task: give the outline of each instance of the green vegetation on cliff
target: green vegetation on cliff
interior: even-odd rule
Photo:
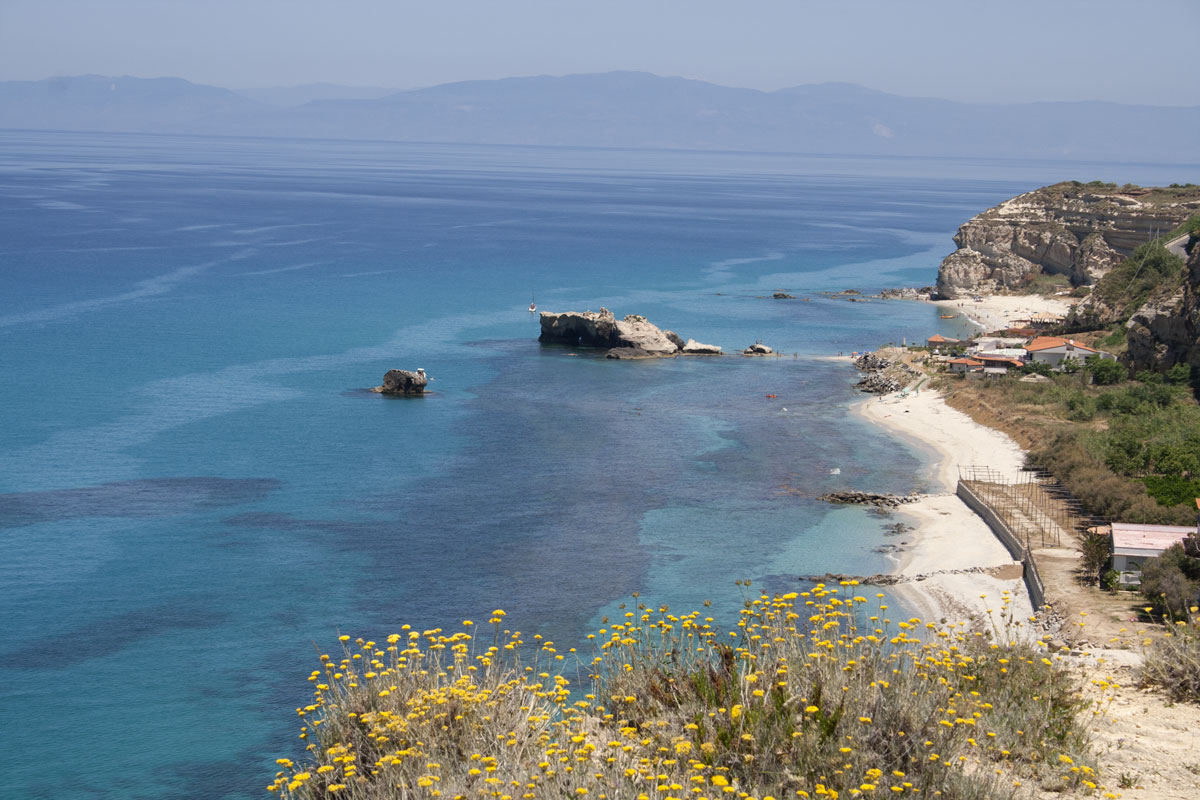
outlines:
[[[1030,460],[1052,472],[1092,515],[1106,519],[1140,523],[1191,524],[1195,519],[1194,495],[1186,496],[1200,478],[1200,411],[1186,383],[1187,369],[1174,370],[1168,379],[1153,373],[1141,373],[1138,380],[1109,383],[1104,371],[1116,368],[1123,378],[1124,368],[1114,362],[1095,362],[1072,374],[1051,374],[1049,383],[1025,383],[1013,377],[987,381],[943,380],[948,402],[988,425],[1004,430],[1030,451]],[[1088,382],[1096,372],[1094,385]]]

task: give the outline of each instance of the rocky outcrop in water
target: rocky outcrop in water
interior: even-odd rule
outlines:
[[[382,385],[372,390],[378,393],[392,395],[414,396],[424,394],[429,379],[422,368],[414,372],[406,370],[393,369],[385,373]]]
[[[1138,245],[1179,225],[1192,214],[1200,213],[1200,187],[1147,188],[1109,184],[1068,182],[1046,187],[1013,198],[974,217],[959,228],[954,240],[959,249],[944,260],[938,271],[937,293],[945,299],[1027,288],[1036,277],[1047,274],[1066,276],[1074,286],[1092,284],[1129,254]]]
[[[688,339],[684,345],[680,349],[684,354],[695,355],[721,355],[723,352],[721,346],[706,344],[698,342],[693,339]]]
[[[772,348],[764,344],[756,342],[742,351],[743,355],[752,356],[766,356],[773,355],[774,353]]]
[[[639,359],[681,355],[719,355],[723,352],[719,346],[701,344],[691,339],[685,340],[673,331],[660,329],[641,315],[629,315],[619,320],[605,307],[598,312],[540,312],[541,331],[539,341],[545,343],[564,344],[574,347],[607,348],[606,357],[617,359]]]

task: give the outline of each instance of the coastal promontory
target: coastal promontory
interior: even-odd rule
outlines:
[[[938,271],[937,294],[948,299],[1004,291],[1029,292],[1041,276],[1059,276],[1064,286],[1089,286],[1126,258],[1138,246],[1173,229],[1200,210],[1200,186],[1143,187],[1096,182],[1082,183],[1072,181],[1048,186],[1014,197],[972,218],[960,227],[954,239],[958,249],[944,259]]]

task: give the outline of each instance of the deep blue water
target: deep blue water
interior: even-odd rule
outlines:
[[[632,593],[684,610],[710,599],[726,612],[738,604],[737,578],[783,589],[801,572],[882,570],[881,519],[811,499],[838,486],[902,492],[924,486],[927,457],[848,416],[854,370],[816,357],[957,330],[926,303],[844,303],[818,291],[930,283],[959,223],[1010,195],[1064,178],[1167,182],[1192,178],[1175,167],[448,146],[0,132],[0,705],[5,797],[261,798],[278,756],[298,753],[294,708],[306,702],[314,653],[343,632],[381,638],[404,623],[446,626],[505,607],[511,625],[572,644]],[[613,308],[734,351],[761,339],[789,357],[614,362],[537,343],[530,293],[544,310]],[[390,367],[420,368],[434,376],[434,396],[406,401],[366,393]],[[776,288],[811,300],[771,301]]]

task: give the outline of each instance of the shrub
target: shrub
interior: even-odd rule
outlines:
[[[1200,560],[1187,555],[1183,545],[1178,543],[1165,550],[1159,557],[1148,560],[1143,567],[1140,591],[1157,614],[1172,619],[1186,618],[1190,607],[1195,605],[1200,594]]]
[[[890,621],[885,606],[868,618],[852,581],[839,586],[748,600],[733,634],[720,631],[709,617],[639,607],[593,637],[592,694],[572,694],[568,679],[550,667],[562,657],[548,641],[529,651],[518,632],[501,631],[498,611],[491,646],[479,647],[469,632],[445,636],[440,629],[389,636],[387,648],[359,639],[339,657],[324,656],[309,680],[316,684],[314,701],[302,710],[302,736],[311,740],[307,764],[284,759],[270,790],[290,798],[492,797],[502,793],[529,798],[673,796],[845,797],[874,792],[977,800],[1028,795],[1012,779],[1014,771],[1061,788],[1096,782],[1095,772],[1084,764],[1086,731],[1080,714],[1088,708],[1074,677],[1034,641],[969,633],[965,627]]]
[[[1138,676],[1142,686],[1155,685],[1163,688],[1173,700],[1200,704],[1200,615],[1196,606],[1192,606],[1164,635],[1156,639],[1146,651]]]
[[[1085,578],[1089,584],[1097,582],[1103,573],[1109,568],[1112,556],[1111,537],[1107,534],[1086,533],[1080,534],[1080,543],[1082,558],[1082,570]]]
[[[1192,503],[1195,498],[1200,497],[1200,479],[1186,478],[1179,476],[1152,476],[1141,479],[1149,493],[1159,505],[1172,506]]]
[[[1115,360],[1102,358],[1098,356],[1089,356],[1085,363],[1085,369],[1091,376],[1096,385],[1114,385],[1124,379],[1126,371],[1125,367]]]
[[[1179,363],[1170,368],[1166,374],[1166,378],[1169,383],[1177,385],[1181,385],[1188,384],[1191,379],[1191,367],[1185,363]]]

